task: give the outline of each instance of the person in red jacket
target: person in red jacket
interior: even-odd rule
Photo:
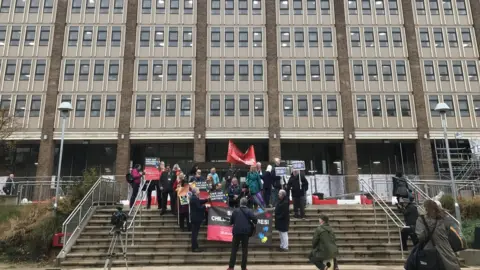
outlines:
[[[140,164],[137,164],[132,168],[131,173],[131,174],[134,180],[131,184],[132,188],[132,194],[130,200],[130,208],[132,208],[134,204],[140,187],[142,174],[141,172],[141,168],[142,168]]]

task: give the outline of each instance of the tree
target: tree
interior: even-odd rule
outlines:
[[[12,159],[11,155],[13,155],[15,148],[15,140],[7,140],[16,130],[18,126],[16,120],[16,119],[13,115],[9,113],[8,109],[0,109],[0,156],[4,157],[10,157],[10,161]],[[4,168],[4,172],[8,170],[12,168]]]

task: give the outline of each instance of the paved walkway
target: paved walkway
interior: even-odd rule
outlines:
[[[224,266],[190,266],[186,267],[178,266],[152,267],[129,267],[129,270],[193,270],[191,269],[200,270],[225,270],[229,267],[226,265]],[[251,270],[309,270],[316,270],[315,266],[311,265],[292,265],[279,267],[278,265],[274,266],[267,266],[249,266],[248,269]],[[342,266],[339,268],[342,270],[404,270],[403,266],[372,266],[352,265]],[[123,267],[124,268],[112,268],[112,270],[124,270],[127,268]],[[103,268],[91,268],[88,270],[103,270]],[[463,268],[470,270],[480,270],[480,268]],[[235,269],[241,269],[238,265]],[[81,270],[80,268],[73,270]]]

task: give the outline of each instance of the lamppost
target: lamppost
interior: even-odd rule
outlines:
[[[58,110],[60,111],[60,115],[62,119],[62,126],[61,137],[60,148],[59,157],[58,168],[56,178],[56,186],[55,197],[54,208],[55,212],[56,212],[58,204],[59,191],[60,187],[60,183],[61,179],[60,178],[62,162],[63,152],[64,139],[65,127],[66,119],[69,115],[69,112],[73,110],[72,104],[69,102],[62,102],[59,107]]]
[[[451,160],[450,149],[448,140],[447,127],[447,117],[446,113],[450,110],[449,106],[445,103],[438,103],[435,108],[434,110],[440,113],[443,130],[445,143],[446,147],[448,166],[449,166],[449,170],[451,181],[452,197],[453,195],[455,206],[455,216],[461,226],[461,217],[460,210],[457,198],[457,192],[454,175],[453,174],[452,164]]]

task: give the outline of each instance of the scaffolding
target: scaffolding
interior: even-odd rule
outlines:
[[[473,154],[470,148],[470,145],[465,143],[465,139],[460,140],[456,139],[453,141],[449,140],[450,148],[450,158],[451,158],[453,174],[456,181],[476,181],[480,179],[480,159],[477,154]],[[446,149],[445,141],[434,139],[434,147],[436,158],[436,164],[438,176],[440,180],[445,179],[450,179],[447,150]]]

